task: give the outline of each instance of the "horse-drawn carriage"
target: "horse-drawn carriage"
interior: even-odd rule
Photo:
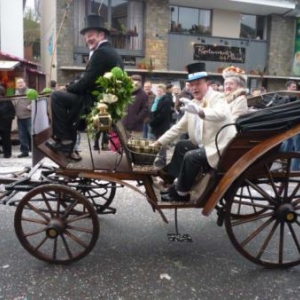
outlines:
[[[46,114],[47,99],[42,97],[33,104],[33,168],[15,174],[14,178],[0,177],[0,183],[5,184],[5,190],[0,197],[1,203],[16,206],[14,224],[17,237],[25,249],[37,258],[50,263],[68,263],[81,259],[92,250],[98,238],[99,232],[98,214],[115,213],[115,208],[111,207],[117,189],[126,187],[143,196],[152,210],[160,214],[164,222],[168,222],[163,210],[170,209],[201,209],[204,216],[208,216],[216,209],[218,226],[225,225],[229,238],[234,246],[244,257],[257,264],[267,267],[290,267],[300,264],[300,222],[299,218],[300,204],[300,171],[291,171],[291,161],[300,158],[300,152],[280,152],[280,145],[286,140],[300,133],[300,106],[298,101],[284,105],[263,109],[240,118],[234,123],[226,126],[236,126],[237,133],[220,157],[220,161],[216,170],[209,170],[200,175],[201,179],[197,184],[197,192],[190,202],[161,202],[159,192],[153,185],[153,180],[158,174],[158,170],[152,165],[146,165],[136,160],[136,154],[128,145],[128,135],[120,123],[114,124],[122,146],[120,152],[106,151],[96,152],[91,150],[90,144],[83,151],[83,159],[78,162],[71,161],[62,153],[54,152],[44,144],[51,139],[51,130]],[[58,166],[48,167],[43,165],[42,156],[50,158]],[[251,106],[260,101],[258,97],[248,100]],[[38,170],[40,179],[32,179]],[[216,146],[219,140],[216,136]]]

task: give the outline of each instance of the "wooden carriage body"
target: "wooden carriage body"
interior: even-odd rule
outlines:
[[[49,262],[66,263],[80,259],[90,252],[97,240],[99,229],[97,222],[97,214],[110,209],[110,204],[115,194],[116,185],[129,188],[145,197],[153,210],[159,212],[164,222],[168,222],[163,209],[201,208],[203,215],[209,216],[213,210],[217,211],[219,225],[225,224],[228,235],[233,244],[240,253],[253,262],[268,267],[288,267],[300,264],[300,223],[298,219],[300,207],[300,171],[291,171],[291,160],[300,159],[300,154],[296,152],[282,153],[279,146],[285,141],[300,134],[300,113],[298,113],[297,103],[281,106],[289,112],[282,116],[279,109],[264,110],[269,116],[261,115],[256,124],[255,113],[249,127],[244,126],[247,122],[241,122],[236,135],[221,155],[218,167],[202,175],[200,185],[201,195],[187,203],[161,202],[158,191],[153,187],[153,178],[158,176],[158,170],[152,166],[134,164],[127,143],[127,135],[121,124],[114,124],[122,146],[122,152],[102,151],[92,151],[90,146],[82,152],[83,159],[78,162],[71,161],[62,153],[52,151],[45,143],[51,139],[51,126],[46,116],[47,98],[35,102],[33,109],[33,161],[36,165],[45,155],[59,166],[49,173],[55,179],[35,185],[21,201],[11,203],[17,206],[15,221],[17,235],[25,249],[38,258]],[[69,247],[65,246],[67,254],[61,258],[57,257],[56,250],[49,254],[39,250],[43,243],[33,246],[28,237],[23,226],[23,222],[46,223],[46,239],[55,240],[65,235],[70,238],[70,234],[66,229],[68,225],[64,218],[56,216],[51,206],[54,201],[52,197],[56,199],[57,210],[63,209],[71,215],[75,221],[85,219],[90,221],[91,230],[80,227],[80,231],[91,236],[86,244],[71,236],[71,239],[83,245],[84,250],[73,256]],[[90,194],[93,189],[97,190],[104,187],[98,182],[106,182],[105,187],[111,190],[108,201],[103,205],[95,204],[94,199]],[[46,221],[39,221],[23,215],[28,207],[36,213],[45,217]],[[33,204],[37,197],[44,205],[42,212]],[[287,249],[286,236],[290,238],[289,245],[293,244],[293,250]],[[259,97],[249,100],[252,105]],[[254,239],[259,246],[251,246]],[[68,195],[62,199],[56,195]],[[66,245],[65,236],[61,244]],[[80,204],[80,210],[74,208]],[[235,231],[243,226],[239,233]],[[264,232],[271,225],[269,232]],[[274,123],[273,116],[278,117]],[[50,217],[43,216],[48,212]],[[245,229],[245,224],[251,226]],[[52,198],[48,202],[47,197]]]

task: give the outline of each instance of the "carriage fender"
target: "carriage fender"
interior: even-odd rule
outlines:
[[[252,164],[259,158],[266,153],[284,141],[292,137],[300,132],[300,124],[297,125],[288,130],[268,138],[252,148],[236,161],[231,167],[225,174],[211,194],[202,211],[202,214],[206,216],[210,215],[210,214],[218,203],[229,189],[236,179]]]

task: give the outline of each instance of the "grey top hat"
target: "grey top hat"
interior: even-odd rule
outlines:
[[[110,34],[110,31],[106,28],[104,26],[104,21],[103,17],[95,14],[91,14],[86,16],[84,22],[85,20],[85,26],[80,32],[80,34],[84,35],[87,31],[93,29],[101,31],[103,31],[107,34]]]

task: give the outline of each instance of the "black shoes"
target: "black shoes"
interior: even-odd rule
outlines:
[[[73,148],[73,144],[72,142],[65,144],[62,143],[58,141],[52,142],[48,141],[44,144],[52,150],[56,152],[65,152],[69,153],[72,152]]]
[[[17,158],[20,158],[29,157],[29,154],[27,153],[22,153],[18,155]]]
[[[166,202],[189,202],[190,200],[190,194],[188,194],[184,196],[179,195],[176,190],[175,185],[172,185],[168,190],[168,192],[166,193],[161,193],[161,201]]]

